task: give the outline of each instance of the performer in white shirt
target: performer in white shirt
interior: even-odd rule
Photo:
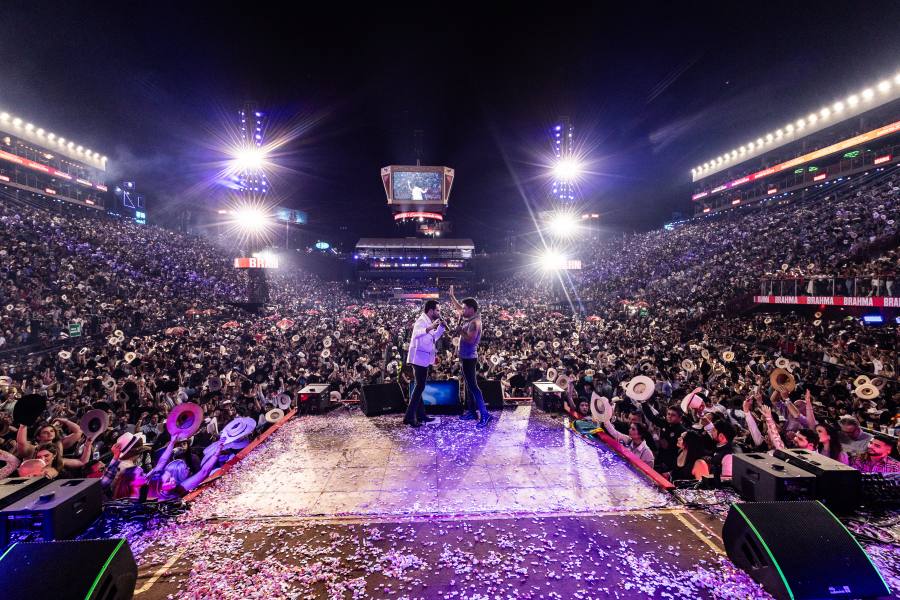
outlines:
[[[437,300],[427,300],[424,304],[422,313],[417,319],[414,325],[408,351],[407,363],[413,365],[415,376],[415,385],[411,395],[409,405],[403,422],[413,427],[419,427],[422,422],[433,421],[433,417],[426,416],[422,399],[430,366],[434,363],[436,352],[435,343],[446,329],[440,318]]]

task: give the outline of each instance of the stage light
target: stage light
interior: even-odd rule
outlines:
[[[30,123],[27,123],[25,126],[25,130],[30,133],[34,129],[34,125]]]
[[[234,216],[234,223],[246,233],[259,233],[263,232],[269,227],[270,223],[267,213],[258,207],[244,206],[236,209]]]
[[[9,120],[11,116],[10,114],[6,112],[2,112],[1,114],[0,112],[0,121],[4,122],[9,121]]]
[[[18,128],[19,127],[20,127],[22,123],[22,119],[17,117],[12,120],[13,125]]]
[[[261,148],[254,147],[248,148],[241,148],[234,153],[233,164],[234,168],[239,171],[247,171],[260,170],[264,166],[266,157]]]
[[[853,94],[847,98],[847,104],[852,107],[855,107],[859,102],[859,98],[857,95]]]
[[[556,250],[551,249],[547,249],[541,256],[539,260],[540,266],[544,271],[557,271],[563,269],[566,263],[566,258]]]
[[[555,236],[561,238],[567,238],[572,236],[579,230],[579,224],[574,214],[564,212],[560,212],[552,216],[549,223],[549,231]]]
[[[874,91],[870,88],[866,88],[868,89],[863,90],[861,94],[864,100],[868,101],[872,99],[874,95]]]
[[[891,85],[890,81],[886,80],[882,80],[877,86],[877,89],[882,93],[887,93],[890,89]]]
[[[560,160],[555,166],[553,171],[555,176],[562,181],[572,181],[577,178],[581,171],[581,165],[575,159],[570,158]]]
[[[837,101],[832,107],[833,111],[838,113],[843,111],[844,109],[844,105],[843,101]]]

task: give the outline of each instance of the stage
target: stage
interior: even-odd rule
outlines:
[[[550,417],[527,405],[504,410],[484,432],[451,416],[414,430],[401,425],[399,415],[368,419],[355,411],[294,418],[203,494],[178,521],[149,534],[139,544],[138,598],[196,597],[375,598],[586,598],[667,596],[681,598],[727,597],[768,597],[746,575],[734,571],[723,555],[719,522],[702,512],[684,510],[608,449],[590,445],[565,428],[561,417]]]

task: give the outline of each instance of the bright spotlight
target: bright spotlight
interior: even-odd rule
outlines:
[[[248,233],[257,233],[265,231],[270,224],[268,216],[264,211],[257,207],[246,206],[236,209],[234,216],[234,223],[241,229]]]
[[[565,238],[573,236],[577,231],[579,227],[579,222],[572,213],[561,212],[552,216],[549,223],[549,230],[555,237]]]
[[[561,159],[555,166],[553,170],[554,174],[559,180],[566,181],[573,181],[581,174],[581,166],[577,160],[570,158],[566,159]]]
[[[261,148],[252,147],[250,148],[243,148],[236,151],[233,160],[233,168],[237,171],[241,172],[250,171],[258,171],[264,167],[266,160],[266,156],[264,152]]]
[[[540,258],[539,261],[541,268],[546,271],[558,271],[564,268],[567,259],[561,254],[555,250],[551,249],[547,249]]]

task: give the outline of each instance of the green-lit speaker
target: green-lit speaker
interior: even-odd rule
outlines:
[[[891,592],[886,583],[859,543],[835,516],[819,501],[732,503],[724,525],[723,540],[727,554],[734,564],[748,573],[776,598],[788,600],[842,598],[873,598],[890,597]]]

